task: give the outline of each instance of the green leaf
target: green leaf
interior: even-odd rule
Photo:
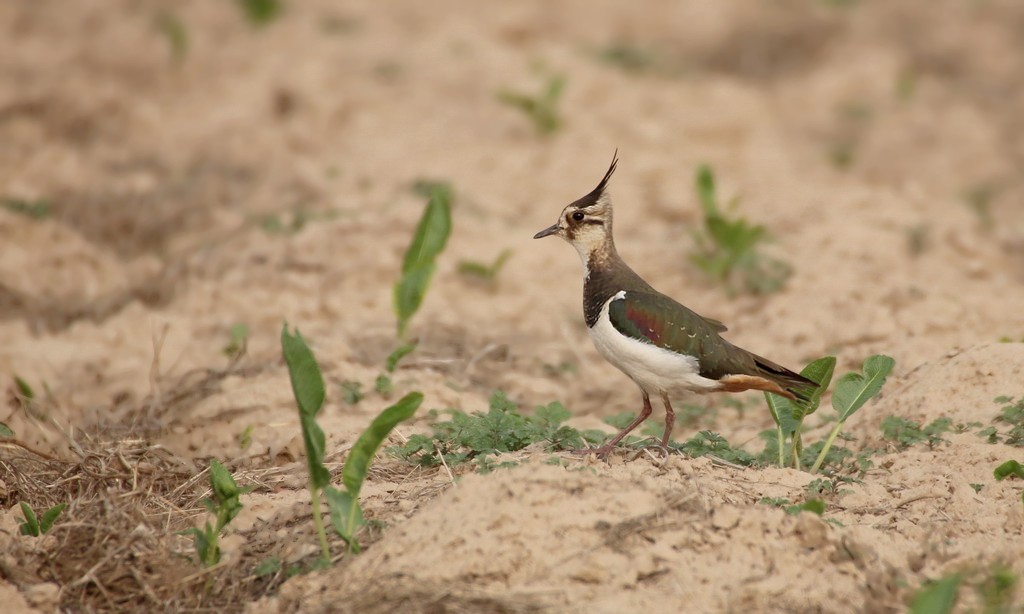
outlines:
[[[210,468],[210,479],[211,487],[216,497],[221,500],[226,500],[238,495],[238,488],[231,475],[223,465],[216,460],[212,460]]]
[[[423,401],[423,394],[419,392],[413,392],[406,395],[395,404],[384,410],[361,435],[354,445],[349,454],[342,472],[342,479],[347,491],[353,498],[357,498],[370,463],[376,451],[396,425],[410,418]]]
[[[403,274],[394,289],[394,305],[398,321],[398,327],[399,337],[404,335],[409,321],[418,310],[423,301],[435,268],[433,262],[415,268]]]
[[[20,525],[20,533],[23,535],[36,536],[40,536],[40,527],[36,515],[29,505],[24,502],[20,502],[21,510],[25,520],[25,522]]]
[[[365,522],[361,508],[356,497],[347,492],[328,486],[323,491],[329,507],[332,524],[339,536],[345,540],[352,552],[356,553],[360,552],[360,546],[354,535]]]
[[[385,398],[389,398],[393,391],[393,383],[390,377],[385,374],[380,374],[375,381],[375,389],[378,394]]]
[[[930,583],[921,588],[914,596],[909,609],[909,614],[950,614],[956,602],[958,589],[962,579],[959,575],[954,574]]]
[[[229,342],[222,348],[222,352],[230,358],[236,358],[246,351],[249,333],[249,329],[247,325],[243,323],[237,323],[231,326],[229,333]]]
[[[810,400],[805,403],[795,403],[797,410],[796,417],[800,419],[815,412],[819,408],[821,397],[830,385],[836,364],[836,358],[832,356],[826,356],[810,363],[801,371],[801,375],[811,380],[819,383],[818,387],[812,392]]]
[[[14,437],[16,436],[14,432],[7,424],[0,422],[0,437]]]
[[[458,265],[458,272],[461,274],[486,280],[491,281],[495,279],[513,253],[512,249],[504,249],[497,257],[492,264],[488,265],[480,262],[467,260],[460,261]]]
[[[277,18],[282,9],[282,5],[281,0],[238,0],[244,12],[251,23],[256,26],[263,26],[271,22]]]
[[[407,273],[426,264],[432,264],[438,255],[443,251],[451,231],[451,215],[450,208],[451,196],[450,191],[434,187],[431,191],[429,201],[419,222],[414,235],[403,260],[402,273]]]
[[[283,352],[288,368],[294,394],[298,407],[312,488],[322,488],[330,482],[330,474],[323,465],[325,446],[325,435],[316,422],[316,417],[322,407],[325,396],[324,384],[321,372],[315,358],[297,329],[294,336],[289,334],[288,325],[284,324],[281,339]]]
[[[34,391],[28,383],[24,379],[19,376],[15,375],[14,378],[18,396],[24,401],[32,401],[35,397]]]
[[[56,520],[68,505],[65,503],[60,503],[48,509],[41,517],[39,523],[39,528],[40,534],[46,534],[50,529]]]
[[[713,172],[708,165],[704,164],[698,168],[696,179],[696,187],[699,199],[704,210],[706,217],[717,216],[717,203],[715,183]]]
[[[1024,479],[1024,466],[1019,462],[1015,460],[1008,460],[997,467],[993,472],[996,480],[1003,480],[1012,477]]]
[[[874,355],[865,360],[863,364],[863,375],[859,373],[847,373],[839,379],[835,388],[832,399],[832,404],[839,415],[839,421],[844,422],[870,399],[878,394],[895,365],[895,360],[888,356],[882,355]]]
[[[419,340],[415,340],[411,342],[401,345],[389,354],[386,360],[385,367],[387,372],[391,373],[395,371],[399,362],[406,356],[416,349]]]
[[[280,559],[276,556],[271,556],[259,563],[253,571],[254,575],[261,576],[274,575],[281,571],[282,567]]]

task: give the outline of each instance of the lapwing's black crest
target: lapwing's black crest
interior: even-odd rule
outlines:
[[[605,175],[596,188],[586,195],[573,202],[571,205],[577,208],[585,208],[596,204],[606,189],[609,181],[616,169],[618,161],[616,148],[613,159]]]

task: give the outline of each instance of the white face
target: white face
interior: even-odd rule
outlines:
[[[580,207],[575,203],[564,208],[558,222],[552,226],[538,233],[534,238],[540,238],[552,235],[557,235],[573,245],[581,254],[588,253],[595,247],[604,243],[611,233],[612,213],[610,197],[605,193],[600,196],[595,203],[586,206]]]

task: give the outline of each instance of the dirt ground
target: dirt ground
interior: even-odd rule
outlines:
[[[260,28],[249,22],[237,2],[105,0],[0,2],[0,381],[5,392],[0,417],[18,436],[0,445],[0,595],[6,611],[487,612],[900,612],[925,582],[960,572],[962,611],[1020,611],[1024,598],[985,610],[986,584],[996,572],[1024,575],[1024,514],[1020,480],[995,481],[991,470],[1024,451],[976,434],[987,426],[1004,433],[997,396],[1024,397],[1024,7],[1016,0],[689,2],[288,2],[280,16]],[[255,571],[270,556],[298,569],[316,555],[298,418],[278,342],[283,322],[300,327],[322,365],[330,389],[321,422],[332,471],[373,416],[404,392],[423,391],[424,407],[391,441],[429,430],[428,409],[485,410],[492,391],[502,389],[525,410],[559,399],[580,428],[607,427],[600,418],[639,409],[638,389],[595,352],[581,318],[581,263],[568,245],[530,238],[600,179],[616,147],[621,161],[612,183],[618,251],[655,287],[730,327],[727,339],[794,368],[830,353],[845,373],[880,352],[898,363],[882,394],[848,422],[849,450],[878,449],[867,472],[836,475],[823,515],[789,514],[764,498],[802,503],[815,476],[794,469],[737,467],[711,459],[621,451],[606,462],[531,447],[511,456],[519,465],[490,473],[417,467],[381,451],[364,488],[366,552],[349,557],[336,537],[330,569],[301,574]],[[783,290],[766,295],[730,294],[689,261],[701,218],[692,178],[702,162],[714,167],[722,196],[775,237],[765,250],[794,268]],[[411,332],[421,343],[395,374],[391,401],[372,390],[396,339],[391,290],[425,200],[409,187],[422,178],[452,182],[454,232]],[[184,529],[204,521],[205,467],[220,459],[250,491],[224,539],[225,562],[206,572],[196,565]],[[707,413],[676,437],[709,428],[756,454],[771,418],[754,394],[738,410],[720,397],[701,398]],[[498,91],[538,92],[554,74],[565,77],[561,128],[541,136],[525,114],[499,101]],[[882,437],[881,422],[891,415],[923,424],[948,417],[954,426],[937,441],[904,447]],[[21,500],[37,508],[70,504],[49,535],[19,536]],[[513,254],[494,282],[479,282],[457,272],[461,260],[491,261],[506,248]],[[249,326],[247,353],[234,363],[222,351],[239,323]],[[342,400],[341,381],[359,381],[366,397],[354,406]],[[829,430],[827,402],[804,437],[815,442]],[[37,398],[29,407],[18,399],[15,375],[32,386]]]

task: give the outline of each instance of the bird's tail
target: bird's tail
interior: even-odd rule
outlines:
[[[810,400],[814,392],[819,388],[819,383],[768,360],[755,355],[754,360],[756,365],[764,377],[776,383],[784,390],[790,393],[794,399],[805,402]]]

